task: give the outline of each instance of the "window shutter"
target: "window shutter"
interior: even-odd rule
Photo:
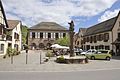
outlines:
[[[37,32],[35,32],[35,38],[37,38]]]
[[[30,32],[30,38],[32,38],[32,32]]]
[[[48,33],[46,33],[46,38],[48,38]]]
[[[53,33],[51,33],[51,38],[53,38]]]
[[[55,37],[55,32],[54,34],[54,39]]]
[[[58,35],[60,39],[61,37],[59,32],[59,35]]]
[[[63,33],[61,33],[61,38],[63,38]]]
[[[45,38],[45,33],[43,33],[43,38]]]
[[[38,38],[40,38],[40,32],[38,32]]]

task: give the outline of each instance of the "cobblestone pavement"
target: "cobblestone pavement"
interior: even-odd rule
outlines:
[[[11,58],[2,59],[4,58],[0,57],[0,71],[32,71],[47,72],[62,72],[77,71],[95,70],[113,69],[120,69],[120,56],[116,57],[118,58],[114,57],[116,58],[112,57],[115,58],[110,60],[112,61],[100,60],[89,60],[89,63],[85,64],[60,64],[53,61],[57,58],[53,57],[55,58],[49,58],[51,59],[47,62],[44,62],[43,64],[44,57],[45,59],[45,53],[47,52],[43,51],[29,51],[28,56],[28,62],[26,65],[26,56],[25,51],[21,51],[23,52],[19,55],[18,56],[14,56],[14,61],[12,65],[11,62]],[[40,52],[42,56],[42,64],[40,64]]]

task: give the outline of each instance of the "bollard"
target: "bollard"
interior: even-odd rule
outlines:
[[[28,50],[26,50],[26,65],[28,61]]]
[[[85,63],[88,63],[88,58],[85,58]]]
[[[11,64],[13,64],[13,55],[11,55]]]
[[[40,55],[39,59],[40,57],[40,65],[41,63],[41,51],[39,55]]]

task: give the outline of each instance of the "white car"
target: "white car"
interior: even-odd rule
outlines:
[[[93,54],[98,50],[93,49],[91,49],[87,51],[84,51],[80,54],[83,55],[89,54]]]
[[[80,53],[84,50],[81,49],[78,49],[74,48],[74,52],[76,53]]]

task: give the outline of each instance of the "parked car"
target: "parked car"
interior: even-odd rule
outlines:
[[[112,56],[111,55],[111,51],[109,50],[102,50],[98,51],[96,53],[92,54],[87,54],[86,57],[93,60],[96,59],[103,59],[110,60]]]
[[[91,50],[81,52],[81,55],[92,54],[93,54],[98,50],[93,49],[89,49]]]
[[[78,48],[74,48],[74,53],[76,53],[80,54],[83,50]]]

